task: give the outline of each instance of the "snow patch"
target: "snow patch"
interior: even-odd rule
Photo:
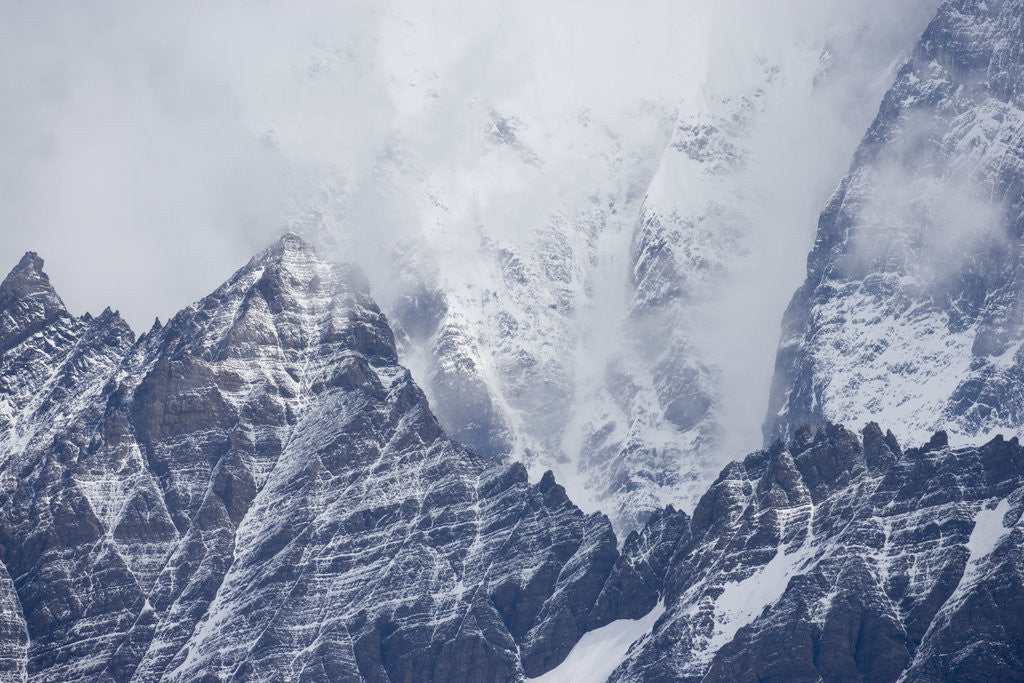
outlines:
[[[993,508],[983,506],[975,516],[975,523],[967,545],[970,555],[960,585],[966,586],[977,571],[978,566],[991,553],[1002,538],[1010,530],[1003,525],[1003,521],[1010,508],[1010,504],[1007,499],[1003,499]]]
[[[646,616],[636,620],[621,619],[585,634],[577,643],[563,662],[554,669],[538,677],[527,680],[545,683],[598,683],[607,680],[611,674],[623,661],[631,645],[650,634],[656,622],[665,611],[664,601],[660,601]]]
[[[714,604],[715,631],[705,651],[713,654],[733,639],[738,630],[758,617],[766,607],[781,598],[792,576],[796,575],[813,555],[814,547],[808,543],[795,552],[787,554],[780,551],[765,565],[746,579],[726,584]]]

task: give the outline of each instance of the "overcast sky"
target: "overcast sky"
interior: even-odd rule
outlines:
[[[26,249],[39,252],[67,305],[76,313],[115,307],[137,328],[147,327],[155,315],[165,317],[211,290],[257,250],[267,244],[331,184],[369,176],[382,149],[394,143],[396,132],[447,159],[467,124],[462,114],[481,102],[516,96],[550,122],[584,107],[593,112],[647,100],[673,103],[694,96],[705,75],[710,7],[718,7],[727,25],[751,23],[763,34],[784,30],[796,20],[823,26],[836,14],[864,12],[837,1],[788,0],[771,4],[771,12],[753,0],[714,4],[699,0],[625,2],[314,2],[128,3],[99,1],[84,3],[3,3],[0,31],[0,269],[9,269]],[[586,155],[568,156],[566,178],[585,173]],[[887,3],[865,0],[870,12],[886,11]]]

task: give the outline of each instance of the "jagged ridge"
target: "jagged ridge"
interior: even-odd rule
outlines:
[[[22,262],[0,288],[29,299],[6,310],[11,330],[38,328],[4,353],[7,415],[0,475],[0,670],[13,679],[110,680],[274,679],[339,680],[515,680],[552,670],[583,634],[621,618],[640,618],[663,599],[667,610],[616,671],[614,680],[868,678],[872,680],[1011,677],[1024,667],[1024,625],[1013,607],[1024,597],[1021,514],[1024,509],[1024,451],[1015,439],[951,451],[942,432],[923,448],[903,451],[893,436],[870,423],[861,439],[837,425],[808,430],[726,467],[690,516],[669,506],[627,537],[620,553],[607,517],[579,512],[550,473],[531,486],[524,466],[479,457],[445,437],[421,392],[398,362],[390,330],[353,269],[330,266],[291,234],[236,273],[222,288],[136,340],[116,313],[73,319],[52,291],[35,257]]]
[[[860,439],[842,427],[826,425],[814,435],[805,426],[787,447],[780,443],[727,466],[688,519],[684,512],[669,511],[628,542],[623,559],[661,573],[667,608],[649,639],[636,646],[611,680],[953,680],[1017,680],[1024,669],[1024,624],[1015,606],[1024,598],[1024,565],[1020,550],[1024,541],[1024,447],[999,437],[981,447],[951,450],[941,431],[924,447],[902,451],[893,436],[870,423]]]
[[[922,441],[935,429],[945,429],[962,443],[978,443],[1000,431],[1017,431],[1024,423],[1024,268],[1021,245],[1024,234],[1024,4],[1018,0],[950,0],[943,4],[885,98],[844,179],[820,216],[816,241],[807,261],[807,279],[793,297],[784,319],[765,433],[768,439],[789,434],[801,424],[829,421],[856,424],[875,418],[900,427],[905,438]]]
[[[136,340],[116,313],[73,319],[50,288],[38,258],[28,255],[2,286],[10,347],[3,355],[6,412],[0,468],[0,579],[4,669],[16,678],[76,680],[191,680],[198,677],[415,680],[423,678],[511,680],[555,666],[584,631],[615,618],[620,605],[604,600],[602,610],[592,608],[618,554],[608,519],[579,512],[550,475],[530,486],[523,466],[485,460],[446,438],[408,372],[398,364],[391,332],[355,270],[327,265],[297,236],[289,235],[241,269],[217,291]]]

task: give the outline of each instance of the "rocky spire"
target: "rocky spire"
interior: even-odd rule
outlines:
[[[43,270],[43,261],[34,251],[26,253],[15,267],[0,284],[0,351],[5,350],[59,316],[68,314],[64,304],[52,286],[47,275]]]

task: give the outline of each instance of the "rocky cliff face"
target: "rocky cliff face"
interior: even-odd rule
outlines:
[[[794,63],[751,56],[759,71],[674,118],[662,102],[627,110],[628,140],[607,123],[581,115],[563,129],[530,132],[529,121],[490,110],[478,191],[496,191],[508,169],[529,169],[531,190],[554,183],[558,188],[538,210],[480,215],[455,203],[458,179],[434,174],[396,153],[374,175],[383,195],[412,182],[423,194],[409,200],[434,222],[424,243],[469,221],[479,242],[455,257],[414,245],[393,256],[404,279],[387,292],[395,333],[356,268],[323,261],[303,239],[288,234],[208,296],[137,338],[116,312],[71,316],[32,252],[0,284],[0,680],[510,680],[571,676],[580,652],[615,653],[613,680],[1024,680],[1024,448],[994,432],[1018,433],[1024,420],[1024,265],[1023,0],[951,0],[944,3],[886,97],[845,178],[822,215],[806,278],[786,313],[766,433],[772,445],[730,465],[706,488],[710,463],[731,437],[728,368],[711,343],[746,324],[721,323],[735,308],[730,287],[749,275],[786,214],[759,213],[776,186],[761,181],[759,127],[771,126],[797,86],[821,94],[860,35],[814,36]],[[546,466],[558,468],[591,509],[601,503],[628,534],[619,546],[609,518],[579,509]],[[591,176],[562,183],[559,174],[578,145],[589,154]],[[538,153],[568,130],[575,142],[550,158]],[[399,361],[397,347],[422,376],[434,406]],[[905,449],[871,420],[883,421],[920,448]],[[869,425],[857,436],[838,423]]]
[[[1024,375],[1024,300],[1020,295],[1024,281],[1021,246],[1024,235],[1024,53],[1021,18],[1024,8],[1020,1],[957,0],[944,3],[886,97],[854,160],[852,168],[821,215],[817,239],[808,260],[807,277],[786,313],[765,434],[770,438],[790,433],[799,425],[827,420],[857,424],[875,418],[900,427],[907,438],[918,441],[937,428],[947,429],[955,440],[979,442],[1000,430],[1018,430],[1024,420],[1022,386]]]
[[[9,677],[39,680],[163,680],[292,678],[306,680],[511,680],[555,666],[584,631],[618,617],[621,595],[594,607],[619,553],[607,518],[580,513],[549,475],[531,486],[523,467],[485,460],[447,439],[407,371],[397,364],[392,333],[355,272],[323,263],[299,237],[288,236],[254,259],[214,293],[137,339],[114,312],[92,319],[70,317],[43,273],[39,258],[29,253],[2,285],[4,446],[0,459],[0,666]]]
[[[484,129],[464,131],[485,153],[462,178],[428,158],[395,154],[375,178],[386,203],[414,202],[406,221],[422,223],[422,236],[394,257],[401,294],[394,298],[381,287],[378,298],[395,322],[400,348],[452,437],[482,453],[509,455],[538,474],[551,467],[582,506],[604,510],[623,531],[640,526],[648,513],[671,503],[689,510],[726,460],[758,446],[779,321],[799,271],[821,204],[843,173],[898,63],[917,38],[937,0],[894,3],[873,0],[852,4],[827,1],[828,22],[817,13],[692,2],[671,43],[687,46],[677,66],[688,74],[684,91],[672,92],[673,76],[647,101],[622,100],[614,109],[582,107],[553,116],[529,98],[503,97]]]
[[[0,456],[0,677],[13,680],[520,680],[546,673],[563,678],[580,637],[604,653],[625,619],[650,619],[613,675],[613,680],[895,679],[1013,679],[1024,668],[1023,563],[1024,451],[1015,439],[954,451],[940,432],[923,448],[906,450],[872,423],[860,438],[838,426],[808,430],[726,467],[690,515],[669,506],[658,510],[619,547],[608,518],[579,511],[549,471],[532,485],[524,465],[478,455],[447,438],[408,371],[398,364],[392,334],[356,270],[327,264],[300,238],[289,234],[233,275],[220,289],[137,339],[115,313],[75,318],[67,313],[32,253],[0,285],[5,350],[2,355],[4,418]]]
[[[1024,624],[1016,607],[1024,596],[1024,563],[1020,560],[1024,532],[1024,447],[999,437],[981,447],[950,450],[944,433],[937,433],[925,447],[902,451],[894,438],[871,423],[861,437],[830,424],[813,434],[804,427],[787,447],[780,443],[726,467],[695,509],[693,518],[668,510],[625,544],[627,561],[662,577],[666,610],[647,639],[636,643],[611,680],[712,680],[1019,680],[1024,670]]]
[[[543,116],[529,108],[519,117],[495,115],[488,131],[468,131],[486,151],[473,192],[483,198],[473,209],[472,231],[458,211],[466,199],[465,182],[437,187],[438,197],[423,198],[418,213],[431,219],[430,236],[394,257],[402,264],[398,297],[380,296],[395,325],[400,352],[421,380],[441,422],[454,439],[485,455],[508,456],[525,464],[535,476],[551,467],[585,507],[596,510],[599,499],[616,523],[630,523],[664,502],[649,487],[631,480],[640,463],[624,466],[614,482],[588,460],[607,435],[596,436],[589,419],[594,410],[619,409],[602,391],[610,351],[618,338],[626,287],[628,238],[672,127],[672,102],[634,103],[612,121],[582,111],[554,125],[542,125]],[[584,178],[569,177],[566,157],[587,170]],[[437,181],[428,172],[414,187],[433,187]],[[452,208],[443,214],[429,205],[436,201]],[[510,188],[503,180],[508,174],[518,179]],[[627,427],[621,419],[613,427],[623,434]],[[664,464],[649,463],[651,470],[660,472]]]

